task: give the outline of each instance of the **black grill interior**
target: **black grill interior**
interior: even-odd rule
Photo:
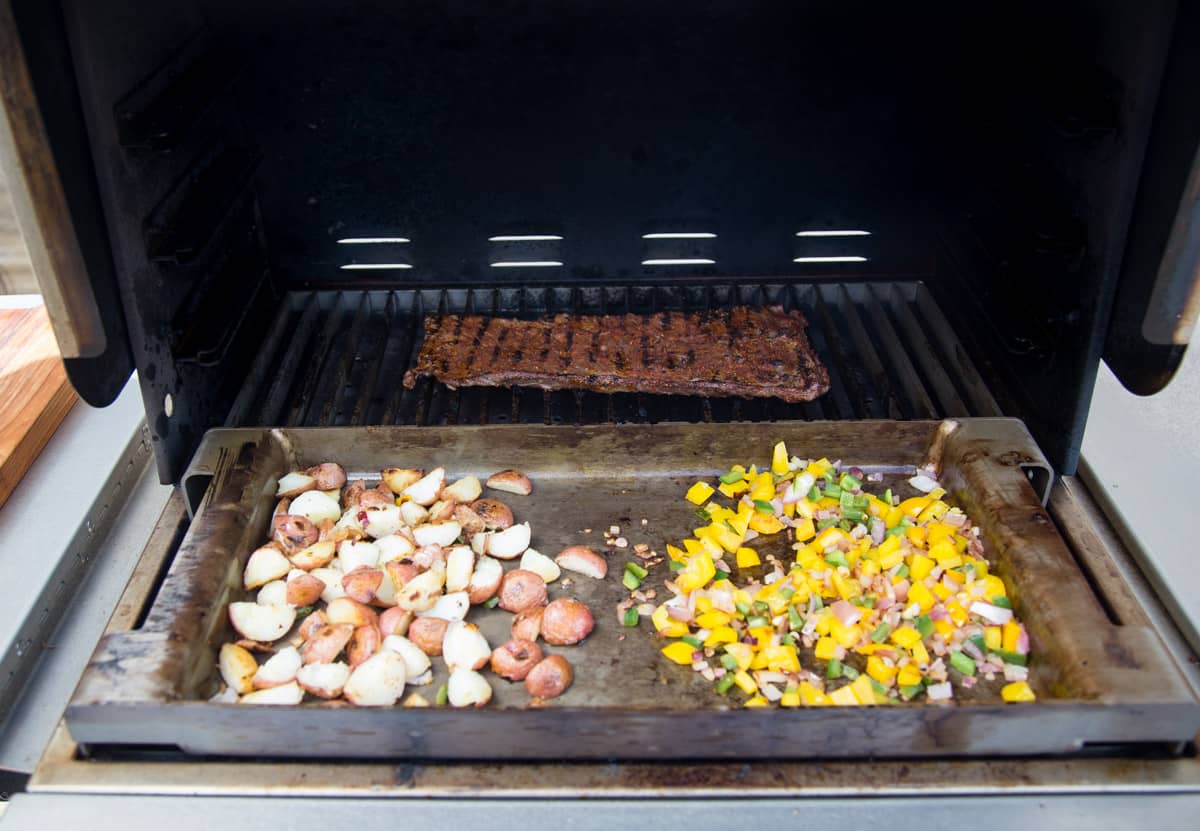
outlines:
[[[288,295],[263,344],[262,351],[233,408],[228,426],[274,425],[313,426],[521,423],[575,424],[672,421],[709,422],[866,418],[902,419],[1000,415],[997,404],[927,288],[919,282],[830,282],[817,285],[776,283],[609,286],[297,292]],[[791,405],[776,399],[715,398],[541,390],[515,387],[450,389],[430,379],[421,379],[413,389],[404,389],[400,379],[421,350],[422,316],[440,313],[473,313],[533,317],[562,312],[593,314],[704,310],[734,305],[782,305],[805,313],[812,343],[831,373],[832,392],[812,402]]]

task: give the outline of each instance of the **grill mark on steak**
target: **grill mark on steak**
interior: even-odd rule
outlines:
[[[564,314],[533,320],[469,316],[427,317],[424,322],[425,337],[415,366],[404,375],[404,386],[412,387],[418,377],[432,375],[447,386],[531,386],[548,390],[561,389],[717,396],[776,397],[791,402],[812,400],[829,389],[829,376],[807,339],[803,314],[776,307],[755,308],[737,307],[699,312],[669,312],[592,316]]]

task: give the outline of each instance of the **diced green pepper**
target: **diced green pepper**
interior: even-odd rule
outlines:
[[[892,627],[885,623],[881,623],[871,632],[870,639],[876,643],[881,643],[886,640],[891,631]]]
[[[754,601],[752,605],[753,610],[759,615],[765,616],[770,614],[770,606],[764,601]]]
[[[917,695],[923,692],[925,688],[923,684],[917,684],[913,685],[903,686],[899,688],[902,697],[906,700],[912,699]]]
[[[624,612],[622,623],[625,627],[634,627],[638,625],[640,616],[636,607],[631,607]]]
[[[839,486],[844,490],[855,490],[861,487],[861,481],[849,473],[844,473],[839,480]]]
[[[895,575],[902,579],[909,577],[909,568],[907,564],[901,564],[899,568],[896,570]]]
[[[720,480],[723,484],[730,485],[734,484],[743,480],[744,475],[737,471],[731,470],[719,477]]]
[[[633,562],[627,562],[625,565],[625,570],[631,573],[640,580],[645,578],[648,574],[648,572],[645,568],[638,564]]]
[[[850,567],[844,553],[840,551],[833,551],[825,556],[825,561],[830,565],[837,567]]]
[[[488,608],[495,608],[499,603],[499,596],[494,596],[487,600],[484,605]]]
[[[782,587],[777,593],[786,600],[791,600],[795,593],[795,589],[792,585],[788,584]]]
[[[774,514],[774,506],[768,501],[757,499],[753,501],[755,509],[758,513],[770,514]]]
[[[873,677],[869,679],[872,687],[876,693],[883,696],[887,696],[888,692],[887,687]]]
[[[843,664],[838,658],[833,658],[828,661],[826,672],[826,679],[836,679],[842,677],[843,673]]]
[[[894,506],[894,500],[892,492],[890,488],[887,488],[884,493],[882,500],[890,506]]]
[[[770,619],[764,616],[758,615],[752,615],[746,618],[747,626],[751,628],[770,626]]]
[[[975,644],[981,651],[986,649],[985,640],[981,634],[975,634],[966,639]]]
[[[685,635],[680,638],[680,640],[698,650],[703,649],[703,641],[693,635]]]
[[[807,496],[808,501],[813,502],[819,501],[822,495],[820,490],[814,485],[810,490]]]
[[[728,579],[731,575],[729,573],[721,570],[717,570],[714,575],[714,580],[719,581]]]
[[[1004,663],[1020,666],[1026,666],[1028,661],[1028,656],[1021,654],[1000,649],[992,650],[992,653],[1000,657]]]
[[[976,671],[976,666],[975,661],[961,651],[952,651],[950,654],[950,663],[953,668],[959,671],[962,675],[974,676]]]
[[[788,606],[788,616],[790,628],[795,630],[802,629],[804,624],[803,618],[800,615],[794,606]]]
[[[837,484],[830,484],[823,491],[824,496],[836,499],[840,499],[843,490]]]
[[[1011,600],[1006,596],[1002,595],[998,595],[991,598],[991,604],[1001,608],[1012,609]]]
[[[922,638],[927,638],[932,634],[935,628],[932,620],[926,613],[918,617],[915,623],[918,631]]]
[[[855,508],[844,508],[842,512],[843,518],[851,522],[860,523],[864,521],[865,515],[862,510]]]
[[[818,532],[824,530],[824,529],[837,524],[837,520],[833,518],[826,518],[817,522],[816,529]]]
[[[743,602],[738,602],[734,605],[739,614],[745,616],[750,614],[751,609],[751,605]]]
[[[724,652],[720,657],[720,662],[727,670],[736,671],[739,665],[737,659],[732,655]]]
[[[437,689],[435,699],[435,703],[439,706],[445,706],[448,702],[448,686],[444,684]]]
[[[727,693],[734,683],[734,671],[729,671],[717,681],[715,688],[716,692],[723,694]]]
[[[858,670],[851,666],[844,664],[842,666],[842,672],[843,676],[852,681],[857,679],[860,674]]]
[[[702,507],[695,508],[695,515],[702,521],[706,522],[711,520],[711,516],[709,512]]]
[[[641,580],[632,573],[628,571],[624,571],[622,579],[622,584],[631,591],[638,589],[641,584]]]
[[[684,570],[686,567],[684,563],[679,562],[675,560],[668,560],[668,566],[671,572],[678,572]]]

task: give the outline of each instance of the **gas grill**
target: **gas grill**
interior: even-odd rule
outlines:
[[[793,809],[818,821],[885,810],[946,824],[975,799],[985,826],[1086,811],[1093,819],[1179,821],[1200,806],[1195,726],[1200,704],[1194,623],[1174,618],[1076,469],[1093,384],[1102,358],[1134,392],[1159,391],[1180,364],[1195,317],[1200,119],[1190,101],[1200,75],[1200,11],[1176,2],[970,5],[937,1],[896,8],[867,3],[473,3],[177,2],[0,2],[3,163],[72,383],[88,403],[111,404],[135,369],[146,421],[128,469],[153,456],[159,481],[173,486],[90,665],[24,796],[27,817],[121,814],[134,798],[152,816],[217,821],[255,797],[409,798],[413,818],[503,821],[530,797],[577,821],[607,822],[627,799],[652,818],[686,822],[702,798],[709,817],[778,819]],[[1062,648],[1083,661],[1055,687],[1064,718],[1094,719],[1077,735],[1048,708],[1025,720],[1014,707],[977,721],[927,718],[928,741],[902,747],[871,712],[814,727],[825,738],[854,730],[847,751],[801,752],[780,743],[704,754],[690,734],[655,760],[588,722],[561,764],[528,737],[472,758],[461,743],[374,737],[367,753],[287,751],[289,731],[304,732],[303,710],[272,712],[270,742],[204,708],[218,628],[201,598],[225,597],[219,575],[204,583],[204,558],[266,522],[257,476],[270,465],[310,462],[319,447],[462,451],[503,435],[559,473],[549,449],[614,435],[633,460],[628,470],[584,454],[589,476],[633,476],[640,440],[649,470],[681,477],[653,448],[729,447],[732,436],[813,435],[901,471],[959,428],[968,436],[1004,434],[1008,473],[962,474],[982,503],[1010,491],[1062,554],[1073,595],[1063,602],[1113,637],[1104,655]],[[830,373],[831,391],[811,402],[673,395],[401,384],[420,351],[426,317],[455,313],[519,318],[778,306],[805,314],[810,342]],[[22,630],[43,637],[71,612],[69,592],[47,592],[41,618]],[[37,650],[2,655],[9,690],[36,677]],[[185,669],[135,684],[112,670],[130,657]],[[571,742],[571,726],[548,709],[525,721]],[[363,729],[349,713],[314,728],[313,741],[332,748],[329,728]],[[291,816],[324,816],[338,805],[294,802]],[[387,821],[385,803],[354,804],[366,823]],[[1046,598],[1045,586],[1011,574],[1022,596]],[[119,528],[137,509],[128,505],[96,528]],[[169,632],[167,654],[133,649]],[[640,736],[662,740],[651,714]],[[421,732],[406,713],[392,727]]]

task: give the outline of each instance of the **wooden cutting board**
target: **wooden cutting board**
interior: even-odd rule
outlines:
[[[76,395],[68,381],[44,306],[31,308],[0,309],[0,507],[4,504],[76,400]]]

